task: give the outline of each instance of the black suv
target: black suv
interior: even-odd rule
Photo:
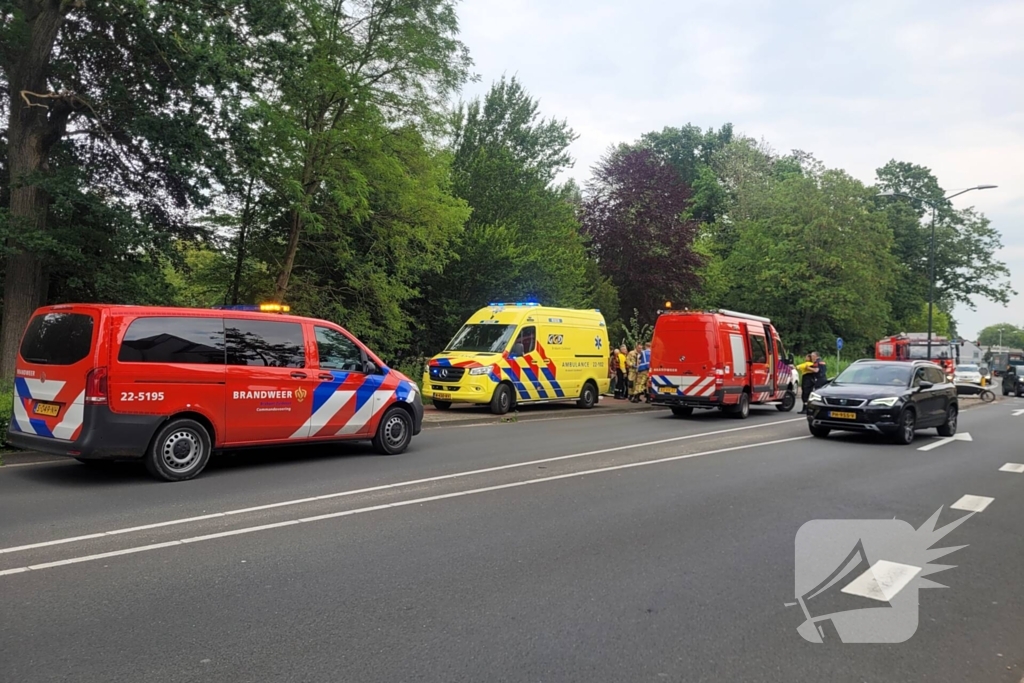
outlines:
[[[1006,396],[1013,394],[1018,397],[1024,396],[1024,365],[1010,364],[1002,375],[1002,395]]]
[[[915,430],[936,427],[940,436],[953,436],[957,430],[958,406],[956,389],[939,366],[929,361],[886,361],[862,360],[852,364],[834,380],[810,394],[808,424],[812,436],[826,438],[832,430],[865,431],[891,435],[897,443],[909,444],[914,440]]]

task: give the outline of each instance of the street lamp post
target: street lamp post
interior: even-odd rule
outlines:
[[[935,280],[935,229],[937,210],[937,206],[932,200],[892,191],[884,191],[877,196],[886,197],[902,197],[921,202],[932,209],[932,217],[930,229],[929,272],[928,326],[927,335],[927,358],[931,361],[933,321],[934,288]],[[995,189],[997,185],[979,185],[942,197],[944,201],[974,190]]]

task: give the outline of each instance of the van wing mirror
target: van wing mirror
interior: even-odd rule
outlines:
[[[786,357],[786,363],[791,366],[795,364],[795,360],[793,355],[792,354]]]
[[[524,346],[522,343],[515,343],[512,348],[510,356],[514,358],[521,357],[525,355]]]
[[[373,361],[367,359],[363,361],[363,373],[369,375],[374,375],[379,373],[379,369]]]

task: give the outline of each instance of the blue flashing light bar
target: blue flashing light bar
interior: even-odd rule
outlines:
[[[290,312],[290,306],[282,304],[270,303],[257,305],[253,304],[231,305],[223,305],[213,306],[212,309],[219,310],[232,310],[237,311],[260,312],[285,313]]]
[[[488,306],[495,306],[499,307],[512,306],[520,307],[527,306],[538,306],[542,305],[538,302],[491,302]]]

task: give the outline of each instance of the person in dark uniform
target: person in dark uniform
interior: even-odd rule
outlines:
[[[812,360],[815,364],[817,369],[816,372],[814,384],[814,388],[819,388],[828,383],[827,374],[827,364],[825,360],[821,358],[819,354],[815,351],[811,355]]]

